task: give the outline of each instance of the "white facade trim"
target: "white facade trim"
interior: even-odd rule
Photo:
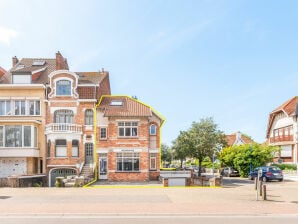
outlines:
[[[0,151],[0,157],[40,157],[40,151],[37,149],[31,148],[25,149],[27,148],[1,148]]]
[[[50,109],[50,113],[53,114],[54,114],[55,111],[62,110],[72,110],[74,114],[77,114],[77,107],[51,107]]]

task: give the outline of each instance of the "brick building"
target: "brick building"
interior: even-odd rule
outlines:
[[[125,96],[103,96],[97,106],[97,152],[99,163],[99,179],[114,181],[140,181],[157,180],[160,170],[160,130],[164,120],[150,107],[133,98]]]
[[[266,137],[267,137],[267,142],[269,145],[278,146],[281,150],[276,154],[275,161],[277,161],[285,163],[292,163],[297,164],[298,160],[298,155],[297,151],[298,147],[298,118],[297,120],[298,114],[298,96],[295,96],[284,103],[278,107],[270,113],[268,121]]]
[[[160,130],[163,120],[152,108],[130,97],[111,96],[109,73],[103,70],[99,72],[73,72],[69,70],[67,61],[58,51],[55,58],[24,58],[20,60],[16,57],[12,58],[13,64],[12,69],[1,76],[0,83],[0,178],[12,175],[23,175],[45,173],[48,177],[49,186],[54,186],[56,176],[81,175],[92,178],[96,167],[99,167],[98,178],[115,181],[141,181],[155,179],[159,176],[160,157],[159,153],[160,137]]]

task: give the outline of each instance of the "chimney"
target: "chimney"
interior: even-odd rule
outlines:
[[[59,50],[56,54],[56,70],[69,69],[68,66],[67,61],[61,54]]]
[[[14,67],[19,61],[17,57],[15,55],[12,59],[12,66]]]

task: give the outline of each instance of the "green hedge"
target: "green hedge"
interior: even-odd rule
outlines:
[[[274,166],[278,167],[282,170],[297,170],[297,166],[294,164],[272,164],[272,166]]]

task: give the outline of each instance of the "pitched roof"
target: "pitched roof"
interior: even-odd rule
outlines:
[[[78,79],[79,84],[98,84],[103,80],[107,73],[108,72],[75,72],[79,77],[79,81]]]
[[[270,131],[270,130],[274,120],[275,116],[279,113],[283,113],[288,116],[290,116],[296,113],[296,106],[298,102],[298,96],[294,96],[294,97],[288,100],[275,109],[270,113],[267,127],[267,131],[266,135],[268,139]]]
[[[245,135],[240,132],[235,132],[237,133],[233,133],[229,135],[226,135],[226,141],[228,145],[228,146],[232,146],[236,144],[249,144],[255,142],[252,139]]]
[[[0,79],[6,72],[6,70],[0,66]]]
[[[103,110],[104,112],[104,116],[110,117],[111,116],[132,117],[132,116],[147,117],[152,116],[152,111],[150,107],[132,98],[125,96],[103,96],[99,106],[99,108]]]
[[[6,79],[1,82],[0,83],[5,84],[10,84],[11,82],[11,78],[12,74],[20,73],[29,73],[33,74],[37,71],[41,71],[40,75],[31,80],[33,84],[44,84],[48,82],[48,75],[52,72],[56,70],[56,59],[42,58],[22,58],[16,65],[12,67],[6,75]],[[33,65],[34,60],[35,61],[44,61],[46,62],[42,65]]]
[[[68,70],[67,60],[62,56],[60,52],[56,53],[56,58],[22,58],[21,60],[17,60],[17,62],[9,71],[6,75],[6,77],[0,80],[0,84],[10,84],[12,79],[11,78],[12,74],[32,74],[32,84],[43,84],[48,83],[48,77],[51,72],[62,69]],[[98,84],[107,76],[107,72],[104,71],[100,72],[75,72],[79,77],[78,84]]]

